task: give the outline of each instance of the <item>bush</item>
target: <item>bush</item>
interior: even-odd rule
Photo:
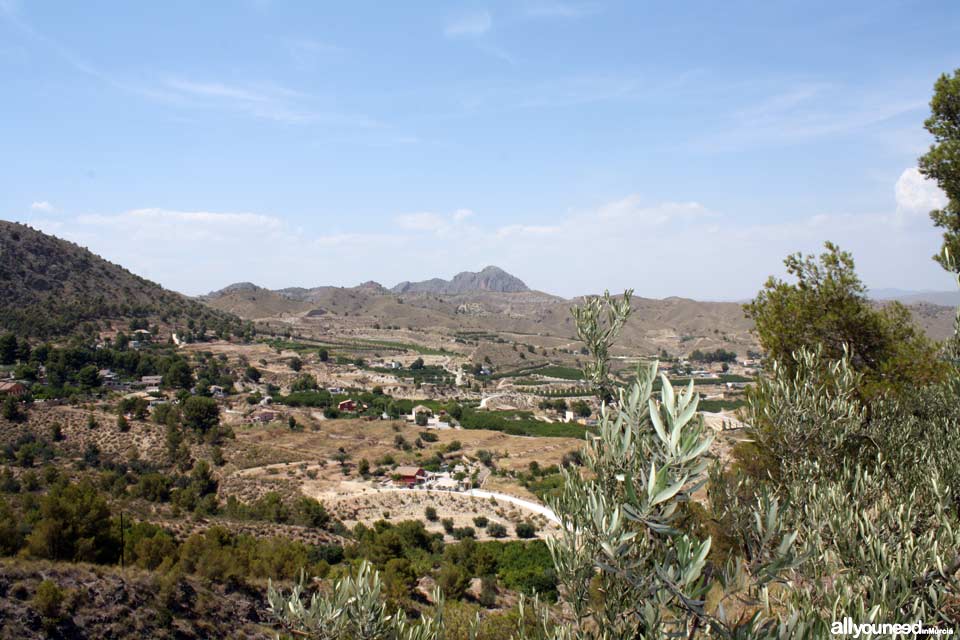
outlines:
[[[462,527],[458,528],[454,528],[450,534],[457,540],[461,540],[465,539],[470,538],[472,539],[476,537],[476,531],[471,527]]]
[[[445,596],[450,599],[462,599],[470,582],[470,576],[464,567],[450,563],[444,563],[441,568],[437,577],[437,584]]]
[[[108,503],[87,480],[79,484],[55,485],[42,500],[40,506],[40,518],[27,540],[29,550],[32,556],[56,560],[99,562],[114,562],[119,556],[119,546]]]
[[[432,506],[427,506],[425,509],[425,516],[427,520],[431,522],[435,522],[438,520],[438,516],[436,508]]]
[[[40,583],[32,600],[33,606],[41,616],[47,621],[55,623],[60,620],[62,613],[62,606],[64,598],[64,594],[57,583],[49,579],[45,579]]]
[[[536,528],[530,523],[525,522],[519,523],[515,526],[515,532],[518,538],[525,539],[533,538],[536,534]]]
[[[22,420],[24,416],[20,409],[19,402],[11,395],[7,395],[4,399],[2,405],[0,408],[0,414],[5,419],[11,421],[18,421]]]
[[[479,528],[485,528],[488,526],[489,522],[488,518],[484,516],[477,516],[473,518],[474,525]]]
[[[507,535],[507,531],[506,527],[502,524],[494,522],[489,524],[486,528],[487,534],[494,538],[502,538]]]

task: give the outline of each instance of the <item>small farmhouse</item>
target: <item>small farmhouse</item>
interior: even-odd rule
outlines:
[[[421,483],[427,478],[427,473],[423,468],[412,466],[399,466],[394,472],[394,483],[397,485],[411,487]]]
[[[21,383],[13,381],[0,381],[0,395],[10,395],[16,397],[21,397],[27,394],[28,390],[26,386]]]

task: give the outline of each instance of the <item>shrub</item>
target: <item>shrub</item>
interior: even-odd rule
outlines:
[[[40,583],[32,600],[32,604],[39,614],[47,621],[55,623],[60,620],[62,613],[62,606],[64,598],[64,593],[56,582],[49,579],[45,579]]]

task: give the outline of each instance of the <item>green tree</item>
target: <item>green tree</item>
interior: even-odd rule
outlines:
[[[219,424],[220,418],[220,414],[219,407],[214,399],[201,396],[191,396],[183,403],[182,410],[182,416],[184,424],[188,427],[201,434],[205,434]]]
[[[54,560],[97,562],[112,562],[119,556],[119,548],[111,518],[111,513],[106,501],[88,481],[79,484],[55,485],[42,500],[40,507],[40,518],[28,538],[28,547],[31,555]]]
[[[797,280],[792,284],[771,276],[755,299],[744,307],[747,316],[753,320],[758,337],[768,356],[789,369],[794,363],[793,354],[804,348],[822,348],[825,360],[836,361],[848,355],[853,367],[864,375],[864,393],[870,395],[891,389],[898,390],[911,381],[918,383],[942,379],[945,369],[937,360],[935,346],[913,324],[909,311],[900,303],[892,303],[880,309],[875,308],[866,297],[866,290],[856,273],[852,255],[827,241],[825,252],[818,257],[792,254],[785,261],[787,272]]]
[[[18,342],[16,336],[12,333],[7,333],[0,336],[0,364],[8,365],[15,364],[17,357]]]
[[[85,389],[91,389],[99,387],[101,384],[101,380],[96,365],[87,365],[80,369],[77,375],[77,380],[81,387]]]
[[[170,364],[163,376],[163,385],[168,388],[175,389],[189,389],[193,384],[193,374],[188,363],[178,358]]]
[[[942,251],[933,257],[945,268],[955,272],[960,272],[957,262],[951,262],[948,255],[960,260],[960,68],[951,75],[943,73],[934,86],[934,94],[930,104],[931,115],[925,122],[925,127],[935,139],[927,153],[919,158],[919,169],[923,175],[935,181],[948,198],[946,206],[929,213],[936,227],[943,228],[943,248],[949,250],[947,255]]]

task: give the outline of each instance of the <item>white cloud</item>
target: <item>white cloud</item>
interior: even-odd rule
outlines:
[[[115,214],[99,214],[26,221],[86,246],[105,257],[166,286],[189,293],[202,293],[244,279],[269,287],[333,285],[349,286],[372,278],[390,286],[398,281],[451,276],[459,271],[495,263],[528,282],[530,286],[566,296],[632,287],[644,297],[686,296],[702,299],[742,299],[754,295],[769,274],[783,275],[782,259],[793,252],[818,253],[827,239],[854,253],[859,273],[868,286],[913,289],[951,289],[953,281],[929,258],[941,244],[937,230],[918,215],[943,202],[942,195],[913,168],[899,176],[887,211],[853,215],[832,211],[815,211],[803,218],[774,222],[744,221],[733,213],[716,211],[697,201],[657,202],[632,194],[548,218],[485,222],[486,217],[464,208],[446,212],[422,211],[395,216],[391,223],[374,225],[376,232],[367,231],[359,224],[339,227],[349,216],[322,222],[323,235],[289,225],[282,217],[263,213],[141,208]],[[417,256],[397,268],[397,256]]]
[[[247,230],[265,231],[280,230],[284,225],[278,217],[251,213],[227,213],[196,211],[181,211],[158,208],[142,208],[115,215],[94,214],[77,216],[77,221],[82,224],[118,228],[134,226],[148,228],[157,227],[191,229],[198,231],[204,229],[221,231],[225,237]]]
[[[444,34],[448,37],[477,37],[486,34],[493,27],[493,21],[492,16],[489,11],[483,10],[462,13],[451,20],[444,26]]]
[[[537,225],[523,225],[518,224],[514,225],[508,225],[497,229],[496,234],[498,238],[517,237],[528,237],[532,238],[556,235],[562,232],[563,228],[559,226]]]
[[[465,220],[470,217],[474,216],[474,212],[469,209],[457,209],[453,214],[453,218],[454,222],[460,222]]]
[[[698,202],[668,202],[653,204],[645,204],[641,196],[633,194],[622,199],[608,203],[598,208],[596,212],[597,217],[604,220],[629,219],[638,223],[653,225],[661,225],[669,222],[688,221],[710,217],[717,215]]]
[[[424,232],[429,232],[439,235],[445,235],[455,231],[462,232],[468,228],[465,222],[474,217],[474,212],[469,209],[460,208],[449,214],[430,212],[420,212],[397,215],[395,221],[400,228],[413,231]]]
[[[895,185],[895,197],[898,216],[903,220],[920,215],[924,217],[932,210],[946,206],[947,198],[934,181],[925,178],[917,168],[908,168],[902,172]]]
[[[403,214],[397,217],[397,222],[400,227],[404,229],[419,231],[436,231],[448,223],[443,217],[437,214],[428,212],[418,212],[420,213]]]
[[[50,202],[46,201],[35,201],[30,205],[31,210],[35,212],[48,213],[54,213],[58,210]]]

